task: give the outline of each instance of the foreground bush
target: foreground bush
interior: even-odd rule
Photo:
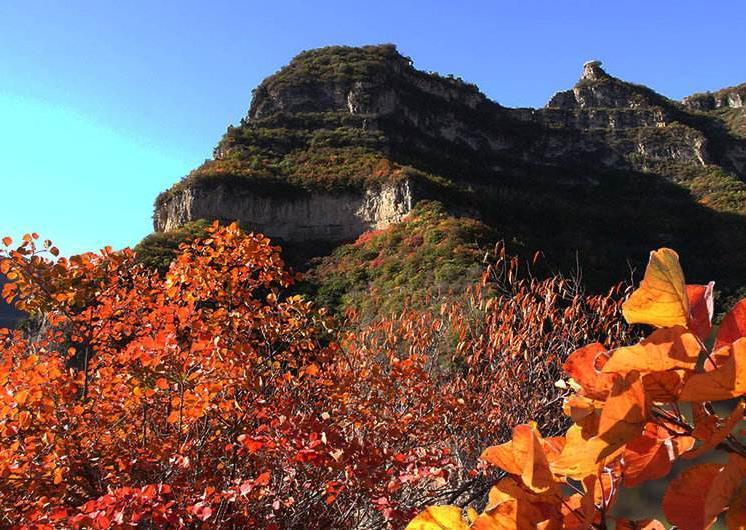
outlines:
[[[267,238],[213,225],[205,238],[184,245],[164,276],[136,264],[132,251],[121,251],[61,258],[49,242],[38,249],[34,235],[0,253],[0,271],[12,281],[4,287],[4,297],[33,316],[24,330],[0,330],[0,526],[15,528],[401,528],[421,507],[434,502],[468,502],[485,494],[491,472],[475,468],[481,446],[503,440],[506,424],[539,417],[548,431],[560,429],[558,390],[552,386],[566,355],[587,340],[599,340],[612,349],[628,338],[628,329],[619,322],[619,295],[585,297],[574,282],[561,278],[535,279],[515,260],[500,253],[482,282],[436,313],[411,311],[364,325],[351,320],[340,329],[320,310],[286,290],[294,281]]]
[[[632,487],[669,475],[674,462],[694,459],[710,453],[722,453],[722,458],[690,465],[669,482],[661,507],[670,523],[683,530],[709,529],[726,509],[725,523],[730,530],[746,528],[746,450],[739,425],[744,418],[746,386],[746,299],[739,302],[721,323],[711,350],[703,343],[710,335],[713,310],[712,285],[686,285],[676,253],[666,248],[652,253],[643,282],[622,307],[627,321],[655,326],[656,330],[637,344],[610,350],[595,342],[574,352],[562,367],[570,379],[558,383],[568,389],[563,408],[573,423],[563,436],[543,437],[534,421],[514,427],[511,441],[485,449],[482,459],[508,474],[493,485],[486,507],[481,515],[470,509],[464,518],[459,506],[434,506],[417,516],[407,527],[412,530],[441,529],[606,529],[613,520],[617,529],[661,529],[665,526],[654,520],[615,519],[611,511],[622,487]],[[719,416],[714,409],[728,411]]]

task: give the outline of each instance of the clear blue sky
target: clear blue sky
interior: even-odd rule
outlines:
[[[108,243],[117,248],[135,243],[150,231],[153,198],[208,156],[228,124],[238,122],[248,107],[251,89],[302,50],[324,45],[392,42],[420,68],[458,75],[479,85],[488,96],[507,106],[541,106],[556,91],[573,85],[584,60],[601,58],[610,74],[647,85],[673,98],[746,81],[746,2],[739,0],[699,2],[684,0],[471,1],[463,0],[288,1],[94,0],[0,0],[0,178],[0,235],[36,231],[54,240],[65,253],[95,250]]]

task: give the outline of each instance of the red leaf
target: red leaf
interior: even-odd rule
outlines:
[[[746,299],[741,299],[724,318],[718,330],[713,351],[732,343],[746,335]]]
[[[689,327],[700,339],[704,340],[709,336],[711,329],[711,322],[714,311],[714,303],[713,296],[714,282],[710,282],[706,285],[687,285],[686,287],[689,300]]]

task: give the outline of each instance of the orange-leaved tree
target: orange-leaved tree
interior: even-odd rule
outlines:
[[[567,354],[585,340],[599,340],[612,349],[627,337],[627,329],[616,322],[620,310],[618,293],[597,297],[580,295],[572,283],[559,277],[541,280],[519,275],[518,261],[501,254],[481,283],[457,301],[444,304],[440,313],[413,311],[339,331],[325,313],[285,289],[294,281],[266,237],[214,224],[205,238],[184,245],[164,276],[141,267],[128,250],[61,258],[48,241],[39,249],[35,233],[14,249],[8,239],[0,256],[0,271],[9,278],[3,296],[34,317],[24,330],[0,331],[0,526],[27,528],[244,528],[382,528],[403,526],[424,504],[479,495],[483,474],[471,472],[482,444],[498,441],[504,424],[540,415],[546,428],[557,429],[552,382]]]
[[[710,334],[713,309],[713,285],[686,285],[676,252],[666,248],[653,251],[643,280],[622,307],[627,321],[657,328],[637,344],[610,350],[595,342],[576,350],[563,365],[568,378],[557,383],[567,390],[563,409],[573,423],[563,436],[543,437],[533,421],[513,427],[511,441],[485,449],[481,459],[507,473],[492,488],[482,514],[455,506],[431,506],[409,523],[408,529],[421,529],[606,529],[614,520],[616,529],[662,529],[664,524],[654,520],[631,520],[613,517],[612,509],[621,489],[668,476],[674,462],[686,462],[711,453],[720,453],[721,458],[692,463],[671,480],[661,502],[667,520],[682,530],[708,529],[724,511],[728,529],[746,528],[746,450],[739,425],[744,418],[744,403],[741,398],[746,392],[746,300],[740,301],[722,321],[711,349],[704,344]]]
[[[278,292],[291,281],[275,248],[262,236],[244,235],[234,226],[213,228],[209,238],[185,247],[164,278],[135,265],[132,252],[92,254],[51,260],[36,247],[34,235],[26,237],[19,248],[7,251],[0,261],[0,269],[10,280],[3,295],[22,309],[45,318],[32,334],[3,330],[0,367],[0,432],[4,443],[0,453],[0,518],[4,523],[103,528],[120,525],[180,526],[194,521],[245,526],[258,518],[269,518],[290,501],[286,488],[304,479],[303,473],[286,474],[294,460],[334,459],[318,447],[323,428],[307,386],[323,360],[333,348],[320,344],[325,317],[296,296],[281,300]]]

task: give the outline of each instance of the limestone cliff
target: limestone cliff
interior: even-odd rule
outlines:
[[[187,187],[175,193],[155,214],[156,229],[160,231],[173,230],[194,219],[217,219],[227,221],[239,220],[245,229],[270,234],[275,238],[285,241],[310,241],[319,240],[337,242],[352,240],[365,231],[384,227],[401,220],[413,207],[412,184],[406,179],[398,182],[363,191],[351,190],[334,193],[312,192],[287,196],[263,193],[261,189],[250,189],[238,190],[222,185],[207,189],[198,187]]]

